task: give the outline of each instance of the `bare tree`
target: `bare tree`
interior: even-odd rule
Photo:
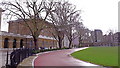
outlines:
[[[107,40],[108,45],[113,46],[114,38],[114,30],[110,29],[106,32],[108,32],[108,36],[107,34],[109,40]]]
[[[62,46],[62,41],[66,32],[64,31],[70,28],[67,28],[72,25],[74,25],[72,23],[74,22],[70,22],[74,19],[72,19],[73,17],[70,16],[75,16],[74,18],[75,20],[75,18],[77,15],[76,16],[74,14],[78,13],[78,11],[75,11],[75,6],[71,4],[67,1],[57,1],[55,2],[54,11],[53,9],[51,13],[50,11],[50,15],[48,19],[52,24],[53,24],[56,31],[55,35],[54,33],[53,35],[58,39],[59,47],[60,49]]]
[[[15,2],[2,2],[1,5],[5,7],[4,8],[7,14],[6,13],[7,17],[7,18],[11,19],[15,18],[13,19],[20,19],[24,22],[22,23],[21,24],[25,26],[29,29],[34,40],[35,49],[38,49],[38,45],[37,43],[38,37],[41,31],[45,28],[47,28],[46,24],[45,26],[47,16],[48,16],[50,12],[48,11],[52,10],[52,9],[54,5],[53,1],[45,0],[37,1],[39,0],[32,1],[34,0],[26,0],[22,1],[18,0],[13,1]],[[46,9],[47,7],[47,11]]]
[[[84,27],[83,23],[82,22],[78,24],[78,26],[77,24],[75,28],[77,36],[78,36],[79,42],[80,47],[82,44],[82,42],[83,44],[85,40],[88,40],[89,43],[89,36],[90,30],[88,28]]]
[[[65,34],[68,38],[69,42],[69,48],[71,48],[72,42],[74,39],[78,37],[79,36],[75,36],[74,34],[74,31],[76,27],[79,23],[80,18],[81,20],[80,11],[74,11],[77,12],[73,14],[68,18],[67,22],[69,23],[66,25],[70,25],[66,28],[65,33]]]

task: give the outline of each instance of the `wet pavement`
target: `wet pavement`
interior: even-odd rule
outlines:
[[[89,47],[83,47],[85,48],[80,48],[72,49],[62,50],[50,52],[46,52],[42,54],[37,55],[39,56],[34,60],[34,67],[41,66],[99,66],[94,64],[89,63],[76,59],[69,55],[72,53],[76,51],[77,51],[88,48]]]

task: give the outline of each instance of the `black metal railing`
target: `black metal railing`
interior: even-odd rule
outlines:
[[[16,68],[19,63],[22,62],[22,60],[24,60],[26,58],[33,55],[33,49],[25,48],[24,49],[22,48],[22,49],[17,49],[13,51],[10,55],[7,51],[7,58],[6,58],[6,68]],[[8,60],[10,63],[8,63]],[[9,58],[8,58],[9,57]],[[10,60],[10,61],[9,60]]]

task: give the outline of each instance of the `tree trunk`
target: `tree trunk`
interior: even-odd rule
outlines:
[[[34,38],[34,41],[35,49],[38,50],[38,44],[37,43],[38,39],[36,38]]]
[[[81,46],[82,42],[81,35],[79,38],[79,45],[77,45],[81,47],[82,45]]]
[[[62,41],[61,37],[58,36],[58,42],[59,48],[62,48]]]
[[[71,48],[72,42],[72,40],[69,40],[69,48]]]

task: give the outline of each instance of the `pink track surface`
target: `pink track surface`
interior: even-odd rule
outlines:
[[[74,58],[69,55],[70,54],[76,51],[81,50],[80,48],[76,48],[78,49],[73,49],[63,50],[50,52],[42,54],[39,55],[34,61],[34,67],[39,66],[94,66],[94,64],[87,63]]]

